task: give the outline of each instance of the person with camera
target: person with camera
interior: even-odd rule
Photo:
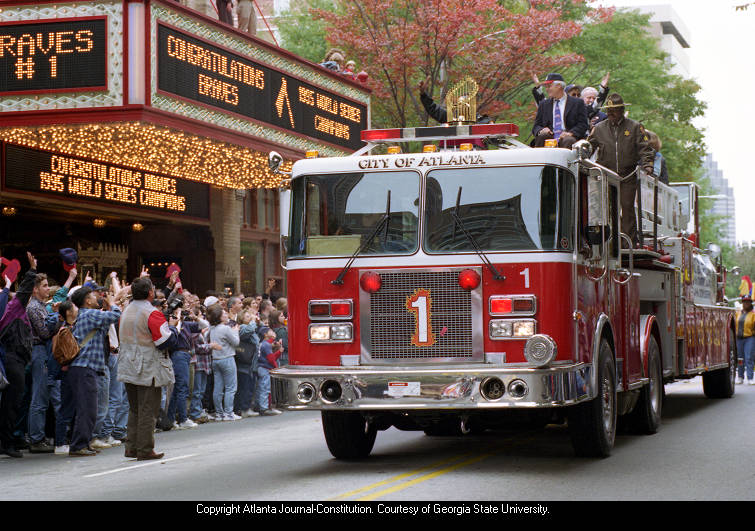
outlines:
[[[163,313],[154,307],[155,289],[148,276],[139,276],[131,285],[132,301],[123,312],[119,327],[120,349],[118,363],[118,380],[125,383],[129,402],[129,413],[125,456],[139,460],[160,459],[165,455],[154,451],[154,429],[160,409],[161,395],[161,388],[175,382],[175,378],[171,361],[163,351],[175,348],[177,340],[177,333],[171,331]]]
[[[191,429],[199,425],[187,416],[187,401],[189,397],[189,386],[192,340],[193,334],[198,334],[210,325],[202,319],[195,319],[188,311],[182,310],[183,304],[183,299],[180,295],[171,301],[166,314],[170,329],[176,333],[177,339],[175,347],[170,350],[170,356],[175,376],[175,383],[168,407],[167,418],[174,423],[174,429]]]
[[[253,403],[256,379],[257,359],[259,348],[259,339],[256,332],[257,328],[257,316],[252,310],[246,310],[239,315],[240,325],[239,335],[240,345],[236,355],[238,389],[235,399],[234,409],[243,418],[258,416],[257,412],[253,410]]]

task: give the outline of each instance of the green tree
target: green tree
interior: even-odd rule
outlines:
[[[315,63],[321,63],[330,47],[326,41],[326,31],[324,21],[313,17],[311,10],[315,9],[325,11],[336,12],[336,5],[334,0],[292,0],[288,10],[281,12],[277,21],[282,47]]]
[[[585,24],[580,34],[557,48],[557,53],[571,52],[579,55],[585,60],[561,70],[568,83],[597,87],[604,75],[610,71],[610,91],[619,93],[628,104],[629,117],[644,123],[645,127],[657,133],[663,144],[661,151],[666,158],[670,178],[674,181],[695,181],[706,149],[702,131],[693,126],[692,120],[704,114],[706,105],[696,97],[701,88],[696,82],[670,73],[671,65],[669,58],[659,47],[655,38],[648,33],[650,15],[644,15],[635,10],[620,10],[615,12],[611,20],[607,22]],[[531,85],[519,92],[512,101],[513,109],[503,117],[511,117],[519,124],[525,138],[529,135],[535,107],[530,92]],[[542,77],[546,72],[532,72]]]

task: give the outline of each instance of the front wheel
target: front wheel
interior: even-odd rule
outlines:
[[[576,455],[584,457],[605,457],[609,456],[613,447],[615,438],[617,421],[617,400],[615,364],[611,347],[607,340],[601,339],[598,359],[593,361],[598,378],[597,397],[588,402],[571,407],[568,413],[568,422],[569,432]]]
[[[350,411],[322,411],[321,414],[324,434],[329,451],[336,459],[351,460],[366,458],[370,453],[376,440],[377,429],[373,424],[368,422],[361,413]]]

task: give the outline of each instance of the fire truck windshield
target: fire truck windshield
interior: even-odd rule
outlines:
[[[431,253],[462,252],[475,252],[474,245],[454,221],[454,212],[483,251],[556,250],[566,251],[573,249],[574,181],[570,172],[560,168],[549,166],[440,169],[430,171],[427,176],[426,185],[424,232],[424,249]]]
[[[388,221],[359,255],[394,254],[410,254],[417,250],[418,238],[420,175],[413,171],[373,173],[346,173],[319,175],[308,175],[295,179],[292,183],[292,219],[289,257],[304,256],[350,256],[366,241],[387,213]]]

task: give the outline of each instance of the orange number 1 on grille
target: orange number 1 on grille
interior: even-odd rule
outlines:
[[[406,309],[413,314],[415,321],[415,330],[411,340],[412,344],[419,347],[432,346],[435,342],[435,338],[432,331],[431,320],[431,310],[432,300],[429,290],[423,289],[416,289],[414,294],[406,298]]]

